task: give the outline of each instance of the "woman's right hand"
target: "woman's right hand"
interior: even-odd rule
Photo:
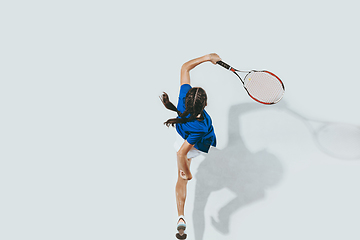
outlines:
[[[209,53],[210,59],[210,61],[214,64],[215,64],[219,61],[221,61],[221,58],[215,53],[211,53],[210,55]]]

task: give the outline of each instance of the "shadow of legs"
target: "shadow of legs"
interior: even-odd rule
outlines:
[[[205,229],[205,209],[211,190],[206,186],[202,186],[202,184],[198,182],[196,183],[195,194],[194,207],[193,214],[194,232],[196,240],[202,240],[203,238],[204,233]]]

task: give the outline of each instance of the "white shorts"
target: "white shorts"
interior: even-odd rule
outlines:
[[[183,144],[185,140],[176,132],[176,140],[174,144],[174,147],[176,151],[180,151],[179,150]],[[197,149],[193,147],[192,148],[189,152],[188,151],[187,158],[194,158],[200,155],[201,153],[202,152]]]

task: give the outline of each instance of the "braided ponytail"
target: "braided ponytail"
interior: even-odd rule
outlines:
[[[160,98],[165,107],[170,110],[177,112],[179,118],[172,118],[163,123],[168,127],[173,125],[173,128],[175,124],[180,124],[192,121],[196,119],[203,120],[202,113],[206,105],[207,99],[206,92],[201,88],[191,88],[186,95],[185,100],[185,111],[182,113],[176,108],[174,104],[170,102],[168,95],[164,92]],[[188,114],[190,116],[187,118]],[[198,114],[200,116],[198,119]]]

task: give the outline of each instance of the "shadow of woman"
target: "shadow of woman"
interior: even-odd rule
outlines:
[[[204,235],[205,227],[205,207],[211,193],[226,188],[236,195],[231,201],[220,209],[218,213],[218,221],[211,217],[212,224],[218,231],[224,234],[229,234],[230,216],[242,207],[261,199],[265,198],[265,190],[269,187],[276,185],[281,179],[283,175],[283,169],[282,165],[277,157],[266,150],[262,150],[254,153],[247,149],[243,141],[240,131],[239,117],[243,114],[251,111],[258,110],[264,107],[256,103],[243,103],[231,107],[229,113],[228,144],[222,151],[214,148],[207,154],[205,159],[200,164],[196,176],[195,197],[193,215],[194,231],[196,240],[202,240]]]

